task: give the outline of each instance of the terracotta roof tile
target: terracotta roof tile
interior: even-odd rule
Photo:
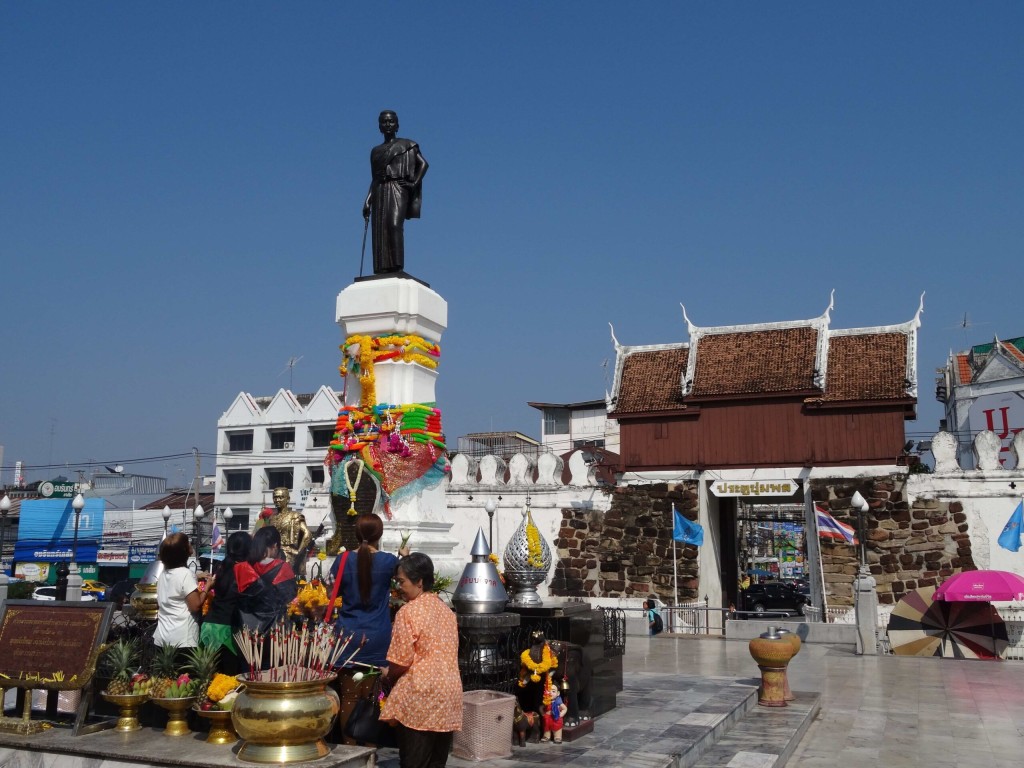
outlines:
[[[958,383],[963,384],[971,382],[973,375],[969,357],[967,354],[957,354],[956,358],[958,379]]]
[[[1012,356],[1016,358],[1020,362],[1024,362],[1024,353],[1013,344],[1008,342],[1004,342],[1003,345],[1004,349]]]
[[[907,338],[903,333],[867,333],[863,334],[831,336],[830,342],[825,401],[900,399],[908,397],[906,380]]]
[[[688,348],[681,346],[662,350],[640,351],[628,353],[624,360],[618,393],[618,398],[613,410],[618,413],[632,413],[678,409],[684,406],[681,396],[681,377],[686,368]]]
[[[813,388],[814,365],[816,353],[817,331],[809,326],[788,328],[705,335],[696,344],[697,354],[694,386],[691,393],[693,397],[771,392],[804,391]]]

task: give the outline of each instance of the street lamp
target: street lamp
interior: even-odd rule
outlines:
[[[166,504],[161,513],[164,523],[164,538],[166,538],[168,534],[168,530],[169,520],[171,516],[172,512],[171,508]]]
[[[866,566],[865,532],[864,528],[865,516],[869,509],[869,504],[857,490],[851,498],[851,505],[858,510],[858,535],[860,542],[860,562],[861,566]]]
[[[205,512],[201,504],[198,504],[194,510],[195,544],[196,570],[198,571],[200,567],[200,554],[201,536],[200,523],[205,514]]]
[[[67,596],[73,601],[80,601],[82,582],[77,562],[77,547],[79,526],[81,513],[85,506],[85,500],[82,494],[78,493],[73,500],[71,505],[75,515],[73,541],[69,574],[67,580]]]
[[[7,516],[11,507],[11,503],[9,496],[5,495],[0,502],[0,601],[6,600],[7,596],[8,579],[7,570],[3,560],[5,549],[5,538],[7,522]]]
[[[485,504],[485,510],[489,518],[489,538],[488,540],[491,554],[494,552],[493,533],[493,522],[494,516],[497,506],[493,499],[489,498]]]

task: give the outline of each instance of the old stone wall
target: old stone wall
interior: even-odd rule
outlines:
[[[697,521],[698,503],[696,483],[660,484],[615,488],[608,512],[582,509],[563,509],[561,526],[555,541],[555,573],[548,589],[553,595],[577,597],[648,597],[652,594],[667,602],[673,601],[672,504],[690,520]],[[698,593],[697,547],[677,543],[676,550],[680,600],[696,599]]]
[[[960,502],[918,498],[908,502],[905,477],[896,475],[882,478],[847,480],[815,480],[810,483],[813,500],[828,509],[832,516],[859,531],[857,511],[852,508],[851,498],[857,490],[868,502],[869,508],[864,521],[866,557],[870,572],[876,578],[879,601],[884,604],[894,604],[908,591],[921,587],[934,586],[957,571],[975,569],[966,515]],[[827,601],[829,605],[853,605],[852,583],[858,567],[859,547],[821,540],[822,567]]]

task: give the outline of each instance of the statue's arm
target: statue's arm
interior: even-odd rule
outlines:
[[[363,206],[362,212],[364,220],[368,220],[370,215],[371,207],[371,200],[374,183],[372,179]]]
[[[420,184],[428,169],[429,165],[418,149],[415,154],[416,158],[416,163],[415,172],[412,180],[411,181],[412,186],[416,186]]]

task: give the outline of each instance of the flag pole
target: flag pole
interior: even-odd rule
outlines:
[[[677,513],[674,502],[672,506],[673,528],[672,543],[673,565],[673,594],[674,604],[677,608],[679,604],[678,597],[678,586],[677,563],[675,529],[675,516]]]

